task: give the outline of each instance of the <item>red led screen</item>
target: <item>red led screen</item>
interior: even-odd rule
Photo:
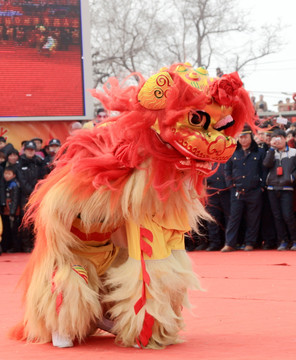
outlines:
[[[12,117],[16,118],[29,117],[35,118],[50,117],[64,118],[68,116],[85,116],[85,99],[84,66],[82,54],[83,50],[82,44],[81,5],[79,0],[0,0],[0,67],[1,71],[0,84],[0,120],[4,117]]]

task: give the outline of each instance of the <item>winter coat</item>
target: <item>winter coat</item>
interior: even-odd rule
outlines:
[[[19,159],[19,163],[17,166],[17,177],[19,181],[21,189],[21,208],[23,209],[26,204],[28,199],[30,195],[33,191],[38,181],[44,177],[45,172],[44,168],[44,164],[41,158],[35,155],[33,158],[27,158],[25,154],[22,154]]]
[[[296,173],[296,149],[286,146],[286,151],[279,151],[270,147],[263,162],[265,167],[269,168],[269,172],[266,180],[266,184],[271,187],[276,187],[280,190],[286,187],[293,187],[295,183]],[[279,167],[282,167],[282,175],[277,174]]]
[[[225,164],[219,164],[215,163],[214,166],[218,166],[218,168],[216,172],[211,176],[207,178],[207,192],[210,193],[214,193],[220,190],[228,190],[225,177]]]
[[[265,183],[266,174],[266,170],[263,165],[263,162],[265,154],[264,150],[258,147],[258,145],[253,141],[251,145],[246,154],[242,148],[239,146],[232,156],[228,161],[225,166],[226,182],[228,187],[234,187],[238,191],[246,192],[252,190],[264,187]]]

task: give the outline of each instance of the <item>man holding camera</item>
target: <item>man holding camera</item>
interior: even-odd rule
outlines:
[[[263,163],[265,167],[269,168],[269,172],[266,181],[270,203],[274,218],[277,233],[278,245],[278,250],[296,250],[296,223],[293,208],[293,197],[296,174],[296,149],[289,148],[286,142],[286,132],[277,128],[271,135],[270,148],[267,153]]]

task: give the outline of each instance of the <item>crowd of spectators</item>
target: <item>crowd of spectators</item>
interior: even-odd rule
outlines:
[[[21,145],[21,149],[15,149],[13,145],[7,141],[4,137],[0,136],[0,239],[0,255],[4,252],[10,253],[21,252],[31,252],[34,246],[34,238],[33,229],[23,226],[22,220],[24,216],[26,204],[38,181],[47,176],[53,169],[56,155],[61,146],[61,142],[58,138],[53,138],[44,144],[43,139],[36,137],[28,141],[23,141]],[[73,135],[78,129],[91,129],[106,119],[107,114],[103,108],[98,108],[96,117],[90,121],[77,121],[71,124],[69,131],[69,135]],[[2,231],[2,242],[1,239],[1,229]]]
[[[296,195],[295,191],[296,167],[296,123],[277,126],[268,122],[259,126],[257,133],[253,134],[251,129],[246,125],[238,137],[238,145],[233,155],[226,164],[220,164],[215,174],[206,179],[207,200],[206,206],[214,221],[210,222],[204,222],[199,234],[192,232],[185,236],[185,246],[187,251],[200,250],[229,252],[237,250],[251,251],[255,249],[261,249],[296,250]],[[5,138],[0,136],[0,210],[3,229],[0,247],[0,252],[31,252],[34,246],[34,237],[32,229],[21,226],[26,204],[38,181],[45,177],[53,168],[56,154],[61,146],[60,140],[54,138],[45,144],[42,139],[37,137],[27,141],[23,141],[21,149],[15,149],[13,145],[7,142]],[[99,108],[95,119],[88,122],[76,122],[71,125],[70,135],[80,128],[92,128],[105,119],[107,115],[103,108]]]
[[[295,194],[296,162],[296,123],[266,128],[265,123],[255,136],[247,125],[238,137],[238,144],[235,152],[226,164],[220,165],[217,172],[207,179],[207,208],[215,222],[204,222],[199,235],[193,232],[186,236],[185,241],[187,251],[200,250],[229,252],[237,250],[251,251],[255,249],[261,249],[296,250],[296,198]]]
[[[60,140],[53,138],[45,146],[42,139],[37,137],[27,141],[23,141],[21,149],[15,149],[11,143],[8,143],[4,137],[0,137],[0,208],[2,224],[2,241],[0,244],[0,254],[3,252],[11,253],[18,252],[31,252],[34,245],[34,237],[32,229],[21,225],[28,199],[38,181],[45,177],[52,170],[54,161],[56,154],[61,146]]]
[[[277,104],[277,109],[279,113],[283,112],[296,111],[296,93],[292,94],[292,100],[288,96],[285,100],[285,103],[283,100],[279,100]],[[264,99],[264,95],[260,94],[259,97],[259,101],[258,99],[257,101],[255,96],[251,96],[251,100],[256,114],[264,113],[270,111],[267,103]],[[220,78],[224,75],[224,73],[219,66],[217,69],[216,67],[216,76]]]

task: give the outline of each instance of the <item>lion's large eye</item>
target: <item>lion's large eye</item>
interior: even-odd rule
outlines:
[[[208,113],[201,111],[194,111],[196,112],[191,112],[189,115],[189,123],[194,126],[197,126],[202,127],[205,129],[207,129],[210,123],[210,116]]]

